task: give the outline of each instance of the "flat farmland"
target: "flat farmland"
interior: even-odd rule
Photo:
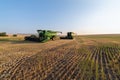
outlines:
[[[49,41],[45,43],[27,42],[21,40],[23,39],[21,39],[17,41],[1,41],[0,44],[0,80],[120,80],[120,34],[116,35],[110,34],[112,35],[94,35],[80,36],[76,36],[75,39],[71,40],[63,40]]]

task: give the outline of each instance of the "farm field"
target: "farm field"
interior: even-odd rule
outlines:
[[[21,40],[23,39],[18,39],[17,41],[7,40],[4,41],[4,39],[0,38],[0,80],[120,80],[120,35],[118,34],[114,35],[112,34],[110,35],[88,35],[76,36],[74,40],[63,40],[49,41],[45,43],[27,42]]]

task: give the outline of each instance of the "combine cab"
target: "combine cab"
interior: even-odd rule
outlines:
[[[38,37],[34,35],[28,36],[25,37],[25,40],[33,41],[44,42],[45,42],[51,39],[52,40],[53,40],[57,37],[57,33],[63,33],[58,31],[44,30],[37,30],[38,34]]]

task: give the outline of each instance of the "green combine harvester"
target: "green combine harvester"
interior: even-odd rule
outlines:
[[[57,33],[61,33],[63,32],[49,30],[37,30],[38,34],[38,36],[34,35],[28,36],[25,37],[25,40],[34,41],[41,42],[45,42],[49,40],[53,40],[57,38]]]

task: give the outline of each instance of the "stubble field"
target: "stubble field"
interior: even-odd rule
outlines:
[[[73,40],[63,40],[49,41],[45,43],[26,42],[22,41],[0,41],[0,80],[120,80],[120,35],[91,35],[87,36],[78,36]]]

